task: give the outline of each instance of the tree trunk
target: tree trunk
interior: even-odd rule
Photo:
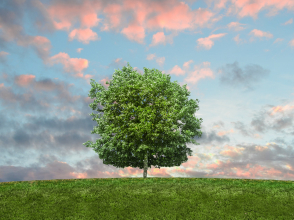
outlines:
[[[146,150],[144,161],[144,167],[143,178],[146,178],[147,176],[148,162],[148,155]]]

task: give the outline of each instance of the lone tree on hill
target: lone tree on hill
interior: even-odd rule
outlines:
[[[145,73],[142,75],[132,69],[128,62],[128,67],[123,67],[122,71],[116,70],[110,83],[106,81],[106,84],[110,84],[107,90],[101,85],[91,79],[91,89],[89,95],[92,99],[97,98],[89,106],[93,109],[103,113],[102,117],[95,113],[89,114],[98,124],[90,134],[100,134],[102,138],[96,140],[96,144],[90,141],[82,144],[88,147],[92,147],[102,160],[104,164],[110,164],[119,168],[134,167],[144,168],[143,177],[147,178],[147,170],[152,164],[156,168],[178,166],[188,160],[187,154],[191,156],[192,150],[186,146],[186,143],[192,143],[199,145],[193,138],[196,134],[199,138],[203,133],[196,130],[200,128],[202,118],[198,119],[194,118],[194,113],[199,109],[197,103],[198,99],[188,101],[188,97],[190,93],[185,87],[186,85],[182,87],[175,82],[171,83],[169,75],[163,74],[159,71],[155,69],[150,70],[144,67]],[[101,103],[103,110],[97,108],[98,103]],[[181,127],[181,133],[177,130]],[[177,121],[181,120],[183,124]]]

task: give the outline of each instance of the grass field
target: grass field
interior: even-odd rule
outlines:
[[[294,219],[294,181],[264,180],[236,179],[201,178],[113,178],[91,179],[79,179],[35,181],[0,182],[0,219],[115,219],[186,219],[269,219]]]

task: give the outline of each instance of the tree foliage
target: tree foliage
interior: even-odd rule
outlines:
[[[101,85],[91,79],[91,89],[89,95],[92,99],[97,98],[89,106],[93,109],[104,114],[90,114],[97,123],[91,134],[100,134],[101,138],[94,143],[90,141],[83,143],[87,147],[92,147],[102,160],[104,164],[112,165],[119,168],[132,167],[137,167],[144,170],[143,177],[147,177],[147,169],[154,165],[156,168],[178,166],[188,160],[187,154],[191,156],[192,150],[186,146],[186,143],[192,143],[200,145],[192,138],[196,136],[200,137],[203,132],[196,130],[200,128],[202,118],[198,119],[194,118],[194,113],[199,109],[197,103],[198,99],[194,100],[187,100],[190,93],[186,88],[186,84],[182,87],[175,82],[170,82],[170,76],[162,73],[155,69],[150,70],[144,67],[144,74],[142,75],[132,69],[128,62],[128,67],[123,67],[122,71],[116,70],[110,83],[106,81],[106,84],[110,84],[107,90]],[[100,102],[103,109],[96,108]]]

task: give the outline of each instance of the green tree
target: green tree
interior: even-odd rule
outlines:
[[[107,90],[101,85],[91,79],[91,89],[89,95],[92,99],[97,98],[89,106],[93,109],[103,113],[103,116],[94,113],[90,114],[98,124],[90,134],[100,134],[102,138],[96,140],[96,144],[90,141],[82,144],[88,147],[92,147],[104,164],[110,164],[118,168],[135,167],[144,168],[143,177],[147,178],[147,169],[154,165],[156,168],[178,166],[188,160],[187,154],[191,156],[192,150],[186,146],[186,143],[192,143],[199,145],[193,138],[196,134],[199,138],[203,133],[196,130],[200,128],[202,118],[198,119],[194,118],[194,113],[199,109],[197,103],[198,99],[194,100],[187,100],[190,93],[186,88],[186,84],[182,87],[175,82],[170,82],[170,76],[162,73],[155,69],[150,70],[144,67],[144,74],[142,75],[132,69],[128,62],[128,67],[123,67],[122,71],[116,70],[110,83],[106,81],[106,84],[110,84]],[[101,103],[103,110],[97,108],[98,103]],[[184,123],[178,123],[179,119]],[[177,130],[181,127],[181,133]]]

